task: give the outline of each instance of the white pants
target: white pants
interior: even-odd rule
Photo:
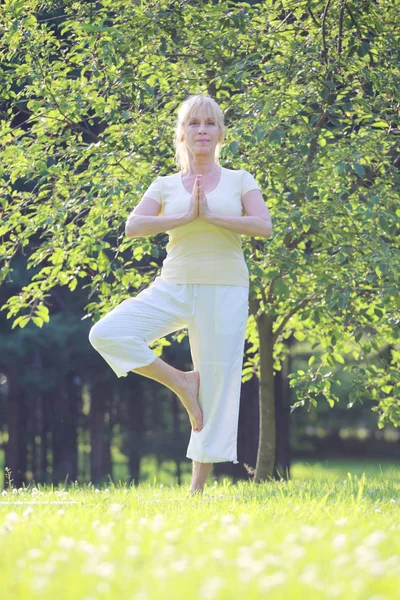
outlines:
[[[199,403],[203,413],[203,429],[196,433],[192,429],[186,457],[202,463],[237,461],[237,437],[242,371],[246,326],[248,315],[248,287],[224,285],[192,284],[178,284],[156,277],[152,284],[133,298],[127,299],[94,324],[89,333],[89,339],[92,345],[102,356],[119,377],[126,376],[128,371],[150,364],[158,357],[148,344],[177,330],[187,327],[193,366],[200,374]]]

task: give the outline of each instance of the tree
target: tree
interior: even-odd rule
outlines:
[[[339,399],[332,392],[331,368],[348,352],[356,360],[351,404],[367,396],[375,400],[380,424],[400,422],[399,394],[398,309],[398,223],[399,171],[396,104],[399,86],[398,35],[395,6],[366,2],[352,9],[346,2],[298,2],[290,11],[270,0],[257,5],[203,2],[201,6],[183,2],[133,3],[127,0],[91,4],[47,3],[48,8],[59,10],[58,18],[48,18],[37,0],[1,6],[4,28],[1,72],[3,84],[0,179],[3,213],[0,254],[3,258],[2,281],[10,281],[14,253],[35,246],[27,261],[37,271],[26,286],[2,307],[20,328],[32,319],[39,327],[49,318],[48,297],[55,285],[66,285],[72,291],[79,285],[88,289],[87,313],[94,319],[149,284],[158,271],[165,238],[125,240],[123,229],[126,217],[156,173],[168,173],[174,168],[171,143],[174,111],[187,94],[200,91],[212,93],[225,112],[228,135],[221,159],[230,168],[246,168],[258,178],[273,216],[274,233],[271,239],[242,238],[251,277],[251,314],[246,335],[251,344],[242,381],[259,374],[261,426],[256,481],[269,478],[275,461],[273,376],[289,351],[286,341],[291,335],[300,340],[307,336],[323,349],[319,364],[311,357],[308,370],[290,374],[299,398],[292,410],[323,395],[332,406]],[[379,351],[389,343],[393,349],[378,365],[368,363],[371,351]],[[159,353],[167,342],[161,339],[154,349]]]

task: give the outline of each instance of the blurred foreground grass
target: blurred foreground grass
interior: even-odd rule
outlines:
[[[329,468],[329,463],[299,464],[292,470],[293,479],[259,484],[243,482],[233,485],[226,479],[219,483],[211,478],[202,497],[186,497],[188,486],[165,486],[147,481],[137,487],[113,484],[101,489],[75,484],[66,489],[40,486],[2,491],[0,498],[1,599],[82,600],[116,599],[142,600],[163,598],[177,600],[183,599],[228,600],[239,598],[300,599],[386,600],[400,597],[400,516],[399,497],[400,481],[397,469],[388,465],[372,474],[355,463]]]

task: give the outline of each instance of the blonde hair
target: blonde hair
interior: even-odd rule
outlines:
[[[224,118],[223,112],[217,103],[211,96],[203,94],[196,94],[188,97],[181,105],[178,111],[175,129],[174,145],[175,149],[175,161],[178,167],[180,167],[183,173],[189,170],[190,164],[189,160],[188,147],[183,138],[184,134],[183,126],[192,116],[199,116],[200,113],[205,113],[206,116],[214,118],[219,128],[219,133],[218,142],[215,149],[214,158],[218,166],[221,147],[223,142],[225,133]]]

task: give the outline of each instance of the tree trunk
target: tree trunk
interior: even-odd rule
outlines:
[[[46,483],[47,468],[46,455],[46,431],[45,414],[44,397],[41,391],[37,391],[33,400],[34,412],[33,417],[34,421],[33,426],[33,432],[32,467],[33,479],[37,482]],[[40,378],[44,376],[42,359],[39,349],[33,348],[33,368],[38,374]]]
[[[52,437],[53,470],[52,479],[54,484],[57,485],[61,482],[72,482],[76,481],[77,475],[77,400],[76,395],[71,389],[70,383],[66,376],[60,386],[51,391],[53,398]]]
[[[290,442],[289,438],[290,406],[290,393],[288,379],[288,356],[282,363],[282,367],[281,371],[277,371],[274,378],[275,403],[276,419],[276,451],[274,471],[273,475],[275,479],[290,479]]]
[[[144,401],[143,396],[143,388],[140,374],[130,374],[128,379],[129,385],[126,393],[128,418],[126,436],[126,441],[124,447],[128,457],[129,473],[130,483],[139,484],[140,474],[140,468],[142,452],[142,439],[145,428]]]
[[[259,394],[260,418],[260,433],[255,478],[256,483],[268,480],[273,474],[275,459],[275,442],[276,438],[275,427],[275,409],[274,388],[273,365],[273,340],[272,333],[273,317],[263,313],[256,319],[259,337],[260,369],[260,390]]]
[[[111,474],[109,469],[110,461],[109,457],[110,447],[110,438],[108,430],[109,423],[106,423],[106,416],[110,393],[110,387],[109,383],[103,379],[98,379],[92,384],[91,391],[91,399],[89,419],[90,440],[91,444],[90,463],[90,474],[91,482],[95,485],[105,482],[107,474]]]
[[[10,470],[4,473],[4,487],[21,487],[22,483],[27,483],[26,478],[26,437],[25,435],[26,423],[24,407],[24,398],[23,391],[18,380],[18,374],[13,367],[8,371],[7,418],[8,440],[5,450],[5,469]],[[9,486],[9,477],[12,481]]]

